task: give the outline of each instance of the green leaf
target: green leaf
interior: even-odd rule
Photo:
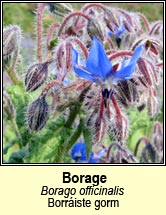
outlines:
[[[25,147],[23,148],[17,152],[13,152],[10,157],[8,161],[8,163],[24,163],[24,159],[28,154],[28,149],[29,148]]]

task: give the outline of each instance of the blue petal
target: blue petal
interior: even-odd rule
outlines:
[[[87,160],[86,147],[84,142],[80,142],[76,143],[72,148],[71,153],[72,160],[73,159],[76,161],[85,161]]]
[[[137,47],[136,48],[134,51],[133,55],[131,59],[130,64],[136,63],[140,56],[144,48],[144,45],[141,45]]]
[[[98,158],[101,158],[104,154],[106,150],[106,148],[102,148],[98,153]]]
[[[98,41],[95,36],[93,39],[93,43],[88,56],[86,63],[86,69],[94,75],[94,76],[99,77],[104,81],[106,80],[106,79],[110,74],[112,70],[112,65],[107,56],[103,48],[103,47],[99,41]]]
[[[114,26],[114,32],[110,31],[106,34],[109,36],[111,36],[116,38],[117,37],[118,37],[126,31],[126,29],[121,20],[121,24],[119,28],[116,26]]]
[[[125,29],[124,25],[121,25],[120,28],[118,28],[115,26],[116,37],[117,36],[119,36],[127,30]]]
[[[113,79],[114,83],[116,83],[121,80],[125,80],[133,78],[131,76],[131,74],[134,72],[135,68],[135,64],[130,64],[124,68],[120,69],[119,71],[115,72],[115,75],[113,75]]]
[[[137,61],[139,58],[143,50],[144,46],[145,45],[141,45],[136,48],[130,61],[128,60],[127,60],[123,62],[121,67],[118,71],[117,70],[113,76],[114,83],[118,82],[120,80],[126,80],[132,78],[131,76],[132,74],[135,70],[136,65]]]
[[[109,36],[115,36],[115,34],[111,31],[110,31],[106,34]]]
[[[88,163],[97,163],[99,160],[104,154],[106,149],[104,148],[100,150],[96,156],[95,157],[93,152],[90,153],[90,157]]]
[[[65,78],[63,82],[63,85],[66,86],[70,84],[72,82],[67,78]]]
[[[85,70],[87,69],[83,68],[83,66],[78,65],[78,52],[74,49],[72,49],[72,63],[75,73],[79,76],[86,79],[91,80],[89,81],[94,82],[95,80],[92,74]]]
[[[94,153],[92,152],[91,151],[90,156],[88,163],[97,163],[99,159],[100,158],[94,157]]]
[[[73,47],[72,50],[72,65],[78,64],[78,53]]]
[[[80,67],[76,65],[77,66],[73,66],[75,73],[79,76],[83,78],[87,79],[92,82],[95,82],[95,77],[94,79],[93,75],[83,68],[80,68]]]

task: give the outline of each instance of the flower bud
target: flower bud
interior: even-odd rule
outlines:
[[[72,44],[70,42],[66,42],[65,47],[66,56],[66,60],[65,65],[66,63],[65,67],[68,69],[71,69],[72,65],[71,61],[72,63],[72,50],[71,52],[72,48]]]
[[[118,116],[116,116],[116,126],[117,136],[119,141],[124,141],[127,136],[128,130],[128,123],[127,118],[123,115],[121,115],[121,120],[118,119]]]
[[[20,40],[21,35],[21,31],[19,26],[15,25],[14,26],[10,26],[4,29],[3,32],[3,56],[5,57],[10,55],[18,48]]]
[[[94,126],[93,134],[94,142],[99,143],[101,143],[103,139],[105,134],[106,134],[107,128],[106,122],[105,119],[101,119],[100,117],[97,117],[95,121]]]
[[[104,37],[102,31],[98,22],[94,19],[90,18],[88,21],[87,27],[87,31],[91,39],[93,40],[93,36],[97,36],[95,37],[102,42],[104,39]]]
[[[141,155],[141,162],[144,163],[156,163],[157,157],[157,155],[155,147],[150,143],[148,143],[143,149]]]
[[[148,86],[152,86],[153,84],[153,80],[152,76],[151,69],[148,65],[145,59],[144,59],[140,57],[137,62],[138,64],[139,72],[141,73],[141,77],[140,75],[139,79],[144,86],[148,88]]]
[[[3,91],[3,97],[4,101],[3,99],[4,107],[5,110],[6,108],[6,111],[8,114],[9,115],[12,117],[16,116],[15,115],[15,110],[12,102],[10,97],[6,91]]]
[[[118,29],[120,26],[118,15],[118,11],[114,10],[116,9],[113,9],[109,10],[111,9],[106,9],[104,12],[104,19],[108,28],[113,32],[114,32],[114,27],[116,26]]]
[[[70,70],[72,66],[71,61],[72,63],[72,51],[71,53],[72,48],[72,44],[69,42],[63,42],[58,48],[56,52],[57,64],[57,68],[59,69],[63,69]]]
[[[90,111],[87,113],[86,122],[85,121],[86,126],[90,126],[88,127],[93,126],[94,120],[95,119],[97,114],[98,114],[98,110],[99,109],[95,108],[94,109],[91,113]]]
[[[156,116],[157,113],[159,108],[158,101],[156,95],[156,91],[152,86],[149,90],[149,94],[147,102],[148,113],[152,118]]]
[[[49,114],[48,110],[49,111],[48,105],[45,99],[45,96],[41,97],[40,97],[29,105],[27,111],[27,124],[29,129],[33,131],[38,131],[42,129],[46,123],[48,119]]]
[[[157,121],[157,123],[156,121],[154,125],[153,140],[152,138],[153,142],[153,143],[156,148],[159,154],[160,152],[160,155],[163,151],[163,130],[162,125],[161,123]]]
[[[139,99],[138,91],[137,89],[137,85],[136,81],[129,80],[126,80],[119,82],[117,86],[115,86],[115,90],[114,94],[118,101],[127,108],[132,104],[138,101]]]
[[[26,75],[25,80],[26,91],[30,91],[29,92],[33,91],[37,89],[46,81],[48,73],[48,62],[44,62],[46,63],[36,63],[29,67]]]
[[[60,16],[64,17],[65,15],[73,11],[73,10],[70,4],[66,3],[47,3],[49,12],[57,15]]]
[[[115,136],[117,140],[121,142],[124,141],[127,136],[128,132],[128,121],[126,117],[124,115],[120,114],[115,116],[111,119],[110,120],[108,126],[108,133],[109,131],[110,135]]]

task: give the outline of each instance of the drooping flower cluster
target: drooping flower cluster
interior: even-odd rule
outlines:
[[[30,103],[27,109],[27,123],[29,131],[39,131],[46,126],[49,116],[62,115],[66,119],[62,127],[67,130],[70,135],[67,140],[58,145],[63,147],[60,152],[71,151],[71,158],[76,162],[91,163],[95,163],[99,162],[104,163],[123,163],[138,162],[138,159],[130,151],[125,144],[129,130],[129,121],[127,113],[130,107],[134,107],[139,110],[146,107],[150,116],[154,119],[160,109],[160,102],[158,101],[157,88],[161,78],[162,70],[162,30],[163,28],[161,20],[151,24],[142,13],[131,13],[122,9],[109,7],[102,4],[93,3],[87,4],[79,11],[74,11],[69,4],[61,3],[40,3],[37,12],[37,61],[28,67],[25,77],[25,88],[27,92],[33,92],[37,90],[41,90],[39,97],[34,101]],[[52,14],[59,15],[62,19],[61,23],[54,23],[49,27],[45,43],[46,52],[43,46],[43,30],[42,15],[46,7]],[[13,36],[17,28],[12,33],[8,32],[8,28],[5,32],[5,37],[4,48],[10,52],[14,49]],[[93,150],[88,157],[86,150],[86,144],[89,144]],[[8,40],[11,39],[12,48],[8,48]],[[154,162],[161,162],[161,155],[158,159],[156,158]],[[84,136],[84,140],[75,144],[80,137],[81,141]],[[152,146],[148,146],[144,151],[148,150]],[[108,139],[112,142],[108,145]],[[59,138],[60,142],[64,138]],[[87,135],[85,131],[89,131]]]
[[[59,28],[57,35],[59,43],[48,49],[48,53],[53,57],[40,65],[41,69],[43,64],[48,68],[49,62],[54,65],[57,71],[55,76],[62,85],[60,93],[57,91],[54,97],[52,106],[57,105],[58,102],[63,104],[64,94],[72,89],[73,93],[72,97],[77,100],[76,94],[82,92],[91,82],[91,84],[82,100],[87,113],[85,123],[91,131],[91,144],[102,144],[106,135],[111,135],[115,139],[122,143],[125,141],[129,128],[127,116],[121,108],[123,106],[128,108],[132,105],[140,106],[145,103],[152,117],[158,112],[158,102],[156,96],[156,82],[159,78],[159,71],[161,68],[161,62],[159,56],[161,52],[161,43],[155,36],[151,37],[150,25],[141,13],[130,14],[129,12],[116,8],[112,9],[100,4],[90,4],[78,12],[72,12],[67,15],[60,26],[54,24],[54,27]],[[26,78],[26,85],[30,91],[39,87],[45,82],[47,72],[47,68],[43,71],[41,70],[42,75],[38,75],[39,69],[31,74],[28,72]],[[76,75],[75,80],[66,86],[62,86],[64,78],[69,78],[72,71],[72,67]],[[48,47],[51,45],[51,37],[53,30],[50,26],[48,34]],[[144,22],[146,28],[144,31],[140,21],[140,17]],[[36,76],[40,77],[37,84],[33,79]],[[47,94],[49,87],[44,90],[43,97]],[[147,101],[143,100],[143,95],[147,95]],[[101,14],[96,10],[95,6],[101,10]],[[83,160],[87,162],[87,157],[85,155]],[[87,80],[86,84],[80,84]],[[86,30],[89,35],[87,37]],[[111,39],[115,39],[116,43]],[[29,71],[33,70],[29,67]],[[102,18],[102,11],[104,12]],[[57,109],[54,107],[54,111]],[[99,18],[100,22],[97,21]]]

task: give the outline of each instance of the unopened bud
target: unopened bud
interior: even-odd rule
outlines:
[[[135,81],[130,80],[127,80],[119,82],[117,86],[114,88],[116,89],[114,93],[115,96],[119,102],[127,108],[128,107],[132,104],[138,101],[139,97],[137,87]]]
[[[150,143],[148,143],[143,149],[141,155],[141,162],[146,163],[156,163],[157,158],[157,154],[154,146]]]
[[[98,22],[94,19],[90,18],[88,21],[87,27],[87,31],[91,39],[93,39],[93,36],[97,36],[95,37],[102,42],[104,39],[104,37],[100,26]]]
[[[120,26],[119,20],[118,13],[116,10],[112,9],[106,9],[104,12],[104,19],[108,28],[113,32],[114,32],[114,27],[116,26],[118,29]]]
[[[40,97],[29,105],[27,111],[27,124],[29,129],[33,131],[38,131],[42,129],[46,123],[48,119],[49,113],[49,108],[47,103],[45,99],[45,96],[41,97]]]
[[[141,83],[145,83],[147,87],[150,86],[154,85],[153,84],[153,80],[150,68],[148,64],[147,64],[145,59],[141,58],[139,58],[137,62],[138,64],[139,72],[141,73],[141,77],[139,77],[139,81],[140,79]]]
[[[94,142],[99,143],[101,143],[103,139],[105,134],[106,134],[107,128],[106,130],[107,125],[106,127],[106,123],[105,119],[100,119],[102,118],[98,117],[95,122],[94,125],[93,138],[94,136]]]
[[[92,112],[89,111],[86,118],[86,125],[89,126],[93,126],[94,120],[95,119],[97,114],[98,114],[98,111],[96,107]]]
[[[4,105],[9,116],[10,115],[12,117],[14,117],[15,113],[15,110],[12,102],[9,95],[8,95],[6,91],[3,91],[3,96],[4,102],[3,100],[4,104]]]
[[[47,3],[49,12],[57,15],[60,16],[64,17],[65,15],[73,11],[73,10],[70,4],[68,3]]]
[[[109,129],[110,127],[110,134],[113,134],[111,135],[116,136],[117,140],[121,142],[122,141],[124,141],[127,136],[128,130],[128,122],[127,118],[123,115],[116,115],[110,122]]]
[[[159,108],[158,103],[158,102],[157,98],[155,94],[155,90],[152,86],[149,90],[149,94],[147,103],[148,113],[151,117],[154,117],[157,113]]]
[[[21,35],[21,31],[19,26],[15,25],[14,26],[10,26],[4,29],[3,32],[3,55],[4,57],[7,56],[11,55],[18,47],[19,45]]]
[[[56,52],[56,56],[57,62],[56,60],[58,70],[59,69],[63,69],[67,70],[67,71],[71,69],[72,65],[72,51],[71,53],[72,48],[72,44],[69,42],[63,42],[58,48]]]
[[[161,123],[157,121],[158,122],[155,122],[154,126],[153,139],[153,143],[159,153],[162,153],[163,151],[163,146],[164,148],[163,143],[163,130],[162,125]]]
[[[67,68],[65,69],[70,69],[72,66],[72,62],[71,64],[72,60],[72,50],[71,52],[72,48],[72,44],[70,42],[66,42],[65,47],[66,58],[66,62],[64,63],[66,63],[65,67]]]
[[[33,91],[37,89],[46,81],[48,73],[48,62],[44,62],[46,63],[36,63],[29,67],[26,75],[25,80],[26,91],[30,91],[29,92]]]

